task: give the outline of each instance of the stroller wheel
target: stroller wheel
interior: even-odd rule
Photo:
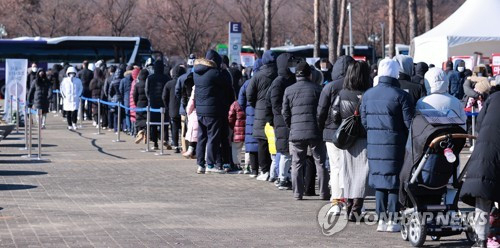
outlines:
[[[410,218],[408,226],[408,238],[410,243],[415,247],[419,247],[423,245],[426,239],[426,228],[425,223],[422,223],[421,216],[422,215],[413,214]]]
[[[434,241],[439,241],[441,237],[439,236],[431,236],[431,239]]]
[[[406,224],[402,224],[401,227],[401,236],[404,241],[408,241],[408,226]]]

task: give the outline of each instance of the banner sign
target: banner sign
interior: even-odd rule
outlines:
[[[10,122],[14,113],[18,110],[17,102],[19,102],[19,110],[21,115],[24,112],[23,109],[25,105],[27,91],[26,87],[28,63],[27,59],[6,59],[5,80],[6,78],[5,89],[4,112],[5,112],[4,119]],[[19,119],[16,115],[16,121]]]
[[[240,22],[229,22],[228,46],[228,55],[230,62],[230,64],[234,62],[238,64],[242,63],[241,62],[241,57],[240,59],[242,44],[241,46],[242,38],[242,26]]]

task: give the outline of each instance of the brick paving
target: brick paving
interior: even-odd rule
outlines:
[[[84,128],[74,132],[66,130],[65,122],[49,113],[47,129],[43,131],[43,154],[50,162],[33,162],[20,156],[27,153],[18,149],[23,146],[23,134],[12,134],[0,144],[0,247],[7,247],[264,247],[410,247],[409,243],[402,241],[398,233],[377,233],[374,226],[349,224],[345,230],[332,236],[323,236],[316,220],[316,213],[326,202],[314,197],[305,197],[304,201],[293,200],[291,191],[279,191],[270,183],[257,181],[245,175],[197,175],[195,163],[169,151],[163,157],[141,151],[145,145],[136,145],[130,136],[121,135],[126,142],[114,143],[115,134],[105,130],[103,135],[95,135],[96,129],[88,122],[84,122]],[[466,246],[465,235],[446,238],[438,242],[428,240],[426,244],[433,247],[444,246]],[[367,210],[373,210],[374,202],[371,196],[367,202]]]

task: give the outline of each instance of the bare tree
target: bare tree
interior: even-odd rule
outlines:
[[[425,13],[425,31],[428,31],[433,28],[433,0],[426,0]]]
[[[389,28],[389,47],[388,56],[391,57],[395,56],[395,40],[396,42],[395,35],[395,0],[388,0],[388,8]]]
[[[271,34],[272,28],[271,21],[272,23],[271,10],[272,0],[265,0],[264,9],[264,49],[266,50],[270,50],[271,46],[271,38],[272,40]]]
[[[98,10],[102,18],[107,21],[110,27],[110,31],[111,35],[116,36],[121,36],[125,30],[132,20],[135,9],[137,5],[137,0],[92,0],[98,6]]]
[[[329,12],[328,27],[328,37],[329,57],[329,61],[333,64],[337,58],[336,54],[337,38],[337,29],[336,31],[337,23],[337,0],[330,0],[329,3],[328,14]]]
[[[410,26],[409,24],[410,30],[409,31],[410,40],[413,40],[417,35],[417,29],[418,25],[417,12],[416,0],[408,0],[408,10],[409,18]]]
[[[340,9],[340,16],[339,21],[340,19],[339,26],[338,36],[337,49],[337,56],[340,56],[342,53],[343,47],[344,31],[346,23],[346,0],[341,0]]]
[[[313,57],[320,57],[321,33],[321,29],[320,14],[320,1],[318,0],[314,0],[314,44]]]
[[[172,0],[168,1],[158,0],[150,0],[150,7],[153,11],[154,15],[157,19],[161,20],[165,31],[177,47],[179,47],[185,56],[195,52],[203,52],[210,46],[216,32],[210,32],[218,26],[213,24],[212,19],[214,14],[215,6],[208,1],[184,0]]]

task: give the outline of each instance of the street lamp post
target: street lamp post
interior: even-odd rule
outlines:
[[[4,38],[3,37],[8,35],[8,32],[7,34],[6,29],[4,25],[2,24],[0,24],[0,39]]]
[[[381,27],[381,31],[382,43],[382,58],[385,58],[386,57],[385,48],[385,23],[383,22],[380,23]]]
[[[348,12],[349,26],[349,55],[352,56],[353,56],[353,52],[354,48],[353,46],[352,29],[352,9],[351,2],[349,2],[347,8]]]
[[[372,43],[372,63],[375,63],[376,61],[376,44],[380,39],[378,35],[376,34],[372,34],[368,37],[368,41]]]

